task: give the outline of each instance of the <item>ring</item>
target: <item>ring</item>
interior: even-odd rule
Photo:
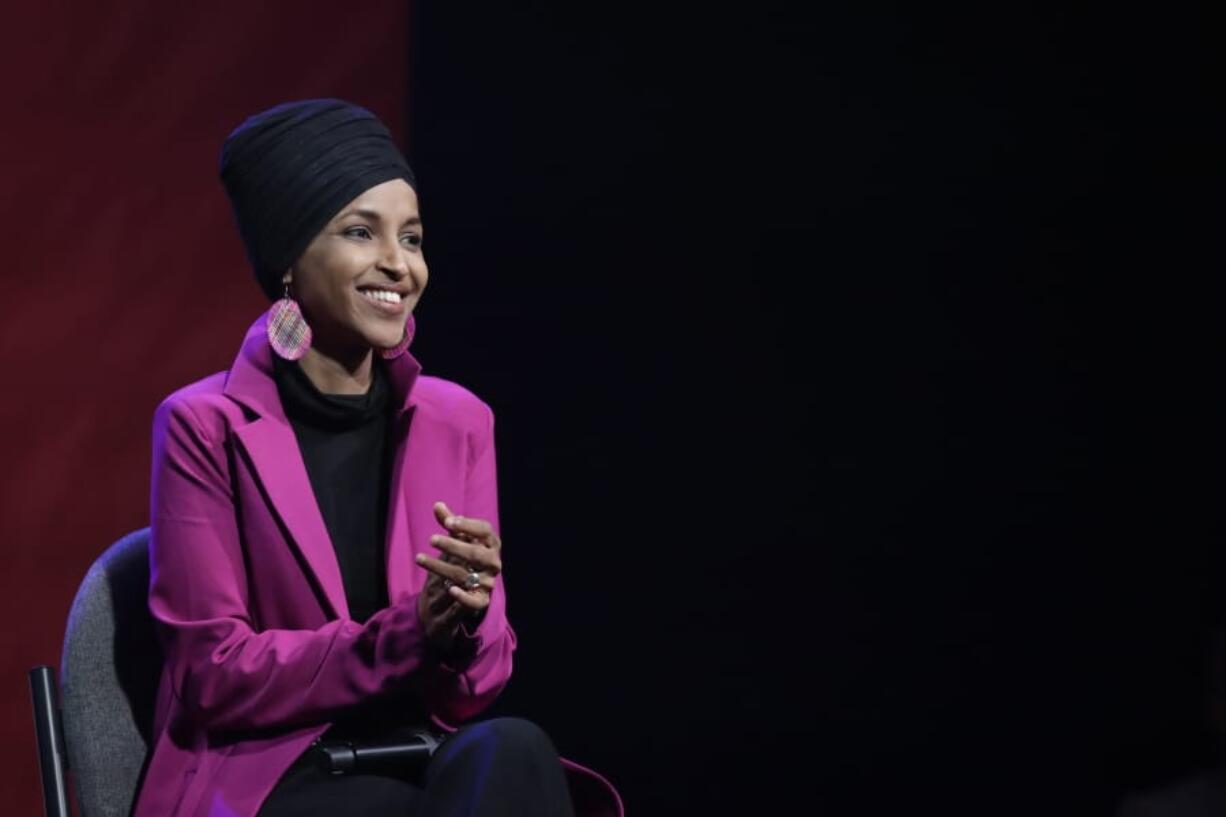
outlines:
[[[463,585],[465,589],[470,591],[475,589],[480,586],[480,574],[471,568],[465,577]]]

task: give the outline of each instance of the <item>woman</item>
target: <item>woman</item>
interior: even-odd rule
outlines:
[[[455,383],[424,375],[407,348],[414,334],[412,313],[428,281],[414,177],[383,125],[368,110],[329,98],[282,104],[249,118],[228,137],[219,169],[257,280],[274,305],[253,323],[231,368],[185,387],[165,399],[155,414],[151,508],[151,608],[167,655],[156,706],[152,752],[135,811],[137,817],[177,815],[298,815],[573,814],[621,814],[618,796],[598,775],[559,758],[540,729],[517,718],[471,724],[448,736],[423,768],[400,764],[332,776],[316,765],[318,743],[387,744],[426,732],[431,743],[486,708],[508,681],[516,636],[505,618],[492,413],[485,403]]]

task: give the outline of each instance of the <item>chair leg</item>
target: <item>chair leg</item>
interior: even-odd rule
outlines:
[[[68,801],[66,774],[67,764],[60,713],[57,684],[54,672],[49,666],[37,666],[29,671],[40,772],[42,783],[46,817],[71,817]]]

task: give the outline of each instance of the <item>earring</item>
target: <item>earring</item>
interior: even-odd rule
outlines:
[[[289,296],[289,286],[287,282],[283,298],[275,302],[268,312],[267,334],[270,345],[276,354],[285,360],[298,360],[305,355],[311,344],[312,332],[304,317],[298,303]]]
[[[379,350],[379,354],[383,359],[388,360],[394,359],[404,354],[411,342],[415,332],[415,317],[411,313],[406,323],[405,332],[403,338],[396,346]]]

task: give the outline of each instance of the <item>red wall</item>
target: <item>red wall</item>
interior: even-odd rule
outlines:
[[[41,814],[26,672],[35,663],[57,664],[65,617],[76,587],[92,560],[114,539],[147,523],[150,420],[158,400],[179,386],[230,365],[248,323],[267,305],[252,281],[215,169],[222,140],[246,115],[283,100],[334,95],[372,108],[401,136],[407,77],[408,5],[394,0],[366,0],[361,3],[168,3],[143,0],[126,4],[42,3],[4,10],[0,20],[0,254],[0,371],[5,379],[0,414],[3,489],[0,494],[0,618],[0,722],[5,740],[0,745],[0,796],[5,814]]]

